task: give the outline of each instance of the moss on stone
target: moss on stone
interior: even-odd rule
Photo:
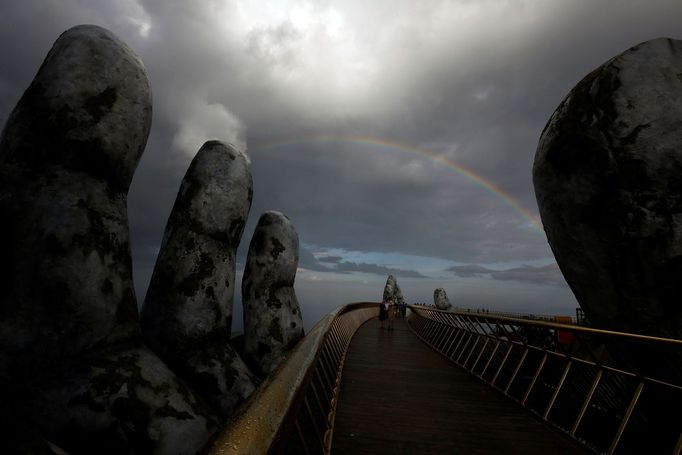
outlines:
[[[75,396],[70,399],[67,405],[69,408],[81,405],[85,406],[89,409],[96,413],[102,413],[106,411],[106,408],[100,403],[93,399],[90,391],[86,391],[81,394]]]
[[[191,374],[189,378],[189,382],[196,391],[199,394],[205,397],[213,398],[222,395],[219,387],[217,378],[212,374],[208,372],[201,372],[199,373]]]
[[[47,253],[51,256],[64,256],[67,251],[61,243],[54,234],[49,234],[45,240],[45,248]]]
[[[94,138],[78,140],[69,140],[65,144],[65,149],[70,151],[69,164],[72,169],[91,175],[106,182],[116,193],[125,194],[130,181],[119,173],[122,171],[120,165],[115,165],[109,158],[108,154],[103,152],[106,148],[99,136]]]
[[[164,407],[157,409],[154,413],[154,417],[172,417],[179,420],[189,420],[194,418],[193,415],[185,411],[180,411],[171,406],[170,404],[166,404]]]
[[[126,287],[123,291],[119,302],[116,309],[116,321],[121,324],[128,322],[135,322],[138,318],[138,313],[136,299],[131,287]]]
[[[284,341],[280,322],[280,318],[273,318],[269,326],[268,332],[271,337],[275,340],[281,343]]]
[[[267,244],[267,238],[264,230],[260,229],[260,222],[259,225],[254,233],[253,237],[250,244],[249,253],[253,252],[257,255],[261,255],[265,252]]]
[[[185,296],[190,297],[195,296],[201,286],[202,281],[203,281],[214,272],[215,265],[209,254],[205,253],[201,253],[199,258],[195,265],[193,272],[183,279],[183,280],[178,286],[178,288]]]
[[[113,285],[112,281],[108,278],[105,278],[102,283],[100,290],[104,295],[111,295],[113,292]]]
[[[205,292],[206,297],[207,297],[213,300],[216,298],[213,286],[209,286],[211,285],[207,286],[204,292]]]
[[[86,99],[83,105],[83,107],[93,119],[95,123],[98,123],[105,114],[111,110],[117,99],[117,90],[113,87],[108,87],[97,94]]]
[[[82,250],[84,255],[88,255],[93,250],[98,252],[101,259],[108,255],[113,255],[114,260],[119,264],[130,264],[130,253],[128,241],[120,241],[108,228],[105,220],[113,224],[119,224],[123,220],[117,219],[113,219],[98,211],[92,208],[87,201],[83,199],[79,199],[77,203],[77,207],[84,212],[88,220],[87,228],[85,234],[77,234],[73,236],[73,243],[77,244]]]
[[[282,303],[277,297],[273,291],[272,293],[272,289],[265,302],[268,307],[268,308],[279,309],[282,307]]]
[[[271,347],[267,344],[259,341],[256,353],[258,357],[263,357],[266,355],[271,353],[272,351]]]
[[[271,240],[272,246],[271,257],[272,255],[273,260],[277,260],[279,258],[280,254],[284,252],[286,249],[283,244],[279,241],[279,239],[273,237]]]
[[[650,123],[646,123],[639,125],[635,126],[629,134],[622,138],[621,143],[624,145],[632,145],[636,143],[642,130],[652,127]]]
[[[239,373],[236,368],[233,367],[231,363],[225,365],[225,378],[227,389],[230,390],[233,388],[236,382],[239,377]]]
[[[125,431],[126,435],[137,453],[152,453],[157,442],[150,438],[147,430],[151,419],[151,410],[148,404],[142,402],[136,397],[119,397],[114,400],[112,407],[112,414],[120,421],[124,424],[120,427]]]
[[[232,221],[227,231],[227,239],[230,245],[238,245],[238,244],[243,232],[245,224],[245,219],[240,217],[233,220]]]

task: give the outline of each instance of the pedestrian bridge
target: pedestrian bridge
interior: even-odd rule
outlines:
[[[653,453],[680,454],[682,447],[682,372],[669,367],[682,353],[682,341],[600,330],[576,325],[523,317],[465,311],[446,312],[419,305],[410,305],[407,319],[396,319],[395,330],[382,330],[377,320],[378,303],[366,302],[341,306],[318,323],[264,385],[247,401],[214,441],[211,454],[320,453],[350,454],[549,453]]]

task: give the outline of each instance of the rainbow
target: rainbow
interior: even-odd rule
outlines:
[[[343,136],[319,135],[302,138],[261,143],[249,148],[250,152],[256,152],[283,146],[311,143],[352,143],[376,146],[386,149],[396,150],[427,158],[454,171],[468,179],[499,199],[519,213],[528,221],[529,225],[543,232],[543,228],[539,219],[510,195],[502,190],[490,180],[460,165],[445,157],[441,156],[430,150],[388,140],[364,136]]]

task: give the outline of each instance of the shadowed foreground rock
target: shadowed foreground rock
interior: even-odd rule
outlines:
[[[30,367],[37,358],[69,357],[97,346],[127,340],[138,335],[137,308],[133,291],[126,205],[127,190],[144,147],[151,122],[151,90],[141,63],[128,47],[105,30],[91,26],[70,29],[56,41],[35,78],[11,114],[0,140],[0,230],[2,256],[0,279],[0,343],[0,375]]]
[[[145,70],[136,55],[110,32],[95,26],[78,26],[64,33],[55,43],[36,76],[10,116],[0,139],[0,247],[3,254],[0,273],[0,376],[3,425],[20,414],[37,433],[73,453],[194,453],[204,445],[215,427],[215,418],[157,357],[141,346],[136,302],[133,290],[126,204],[128,187],[147,139],[151,118],[151,93]]]
[[[449,310],[452,306],[449,301],[446,291],[442,288],[438,288],[434,290],[434,303],[437,309],[444,310]]]
[[[682,339],[682,111],[682,41],[661,38],[640,44],[611,59],[585,77],[568,95],[553,114],[541,136],[533,169],[535,191],[547,237],[563,274],[589,319],[598,326],[614,329]]]
[[[270,211],[264,213],[259,220],[250,244],[242,285],[242,297],[244,308],[244,354],[248,359],[249,363],[261,373],[267,374],[273,371],[285,357],[287,352],[304,336],[302,318],[293,286],[298,262],[298,236],[289,218],[278,212]]]
[[[218,405],[224,416],[230,415],[236,406],[253,392],[256,379],[229,343],[232,320],[232,308],[235,278],[235,255],[250,208],[252,197],[252,180],[246,155],[219,141],[209,141],[203,145],[192,162],[184,178],[166,228],[160,251],[142,311],[141,322],[145,341],[170,367],[211,404]]]

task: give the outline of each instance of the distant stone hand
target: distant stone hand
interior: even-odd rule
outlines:
[[[564,276],[591,322],[607,329],[682,339],[682,308],[680,304],[682,267],[682,142],[682,41],[660,38],[639,44],[612,58],[583,78],[570,92],[554,112],[541,135],[533,168],[533,179],[538,204],[549,243]]]
[[[444,310],[449,310],[452,306],[449,301],[445,289],[441,288],[434,289],[434,303],[437,309]]]
[[[404,304],[404,298],[400,287],[395,276],[391,274],[388,276],[383,292],[383,301],[388,301],[399,304]]]
[[[261,216],[251,242],[243,279],[244,329],[244,354],[247,365],[229,343],[230,337],[235,276],[235,255],[250,208],[252,197],[252,180],[247,159],[244,154],[221,142],[209,140],[198,152],[184,178],[168,223],[141,315],[142,329],[145,341],[169,366],[209,403],[218,403],[222,416],[228,416],[255,388],[259,378],[272,372],[284,358],[289,349],[303,337],[303,322],[293,286],[298,262],[298,237],[289,219],[279,212],[267,212]]]

